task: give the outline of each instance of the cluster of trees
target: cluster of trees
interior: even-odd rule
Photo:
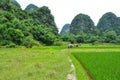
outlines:
[[[90,43],[94,44],[103,43],[111,43],[120,44],[120,35],[117,36],[116,32],[114,31],[107,31],[109,32],[104,32],[102,36],[95,35],[91,34],[86,34],[82,32],[80,32],[80,33],[76,35],[72,34],[70,34],[60,35],[63,37],[61,37],[63,41],[74,43],[77,43],[75,42],[80,43]]]
[[[23,45],[27,47],[32,47],[34,45],[39,45],[40,43],[43,44],[48,45],[52,45],[55,41],[58,35],[58,30],[54,21],[54,18],[51,12],[48,8],[49,7],[43,6],[43,7],[31,10],[28,10],[30,8],[26,8],[28,9],[26,10],[22,10],[19,4],[14,0],[1,0],[0,5],[0,46],[10,46],[19,45]]]
[[[69,32],[64,34],[65,35],[61,35],[64,42],[65,41],[69,41],[73,43],[75,42],[82,43],[113,43],[120,44],[120,18],[115,15],[115,14],[111,12],[107,12],[109,13],[104,14],[100,19],[96,27],[94,24],[94,23],[91,18],[87,15],[83,14],[79,14],[76,16],[75,17],[71,23],[69,30]]]

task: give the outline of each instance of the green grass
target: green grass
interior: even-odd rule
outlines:
[[[102,52],[96,52],[96,50],[94,47],[94,51],[90,52],[92,51],[88,52],[72,52],[72,53],[75,57],[82,65],[89,73],[92,77],[93,79],[94,80],[120,80],[120,61],[119,63],[120,59],[120,51],[115,52],[111,50],[112,49],[108,47],[107,50],[103,50]],[[108,49],[108,53],[107,51]]]
[[[21,48],[0,48],[0,80],[67,80],[67,76],[70,70],[70,65],[69,58],[71,58],[74,65],[75,65],[77,80],[91,80],[91,76],[93,79],[94,80],[118,80],[120,79],[119,74],[120,76],[120,62],[119,64],[120,58],[120,46],[118,45],[96,45],[82,44],[84,45],[77,47],[79,48],[74,48],[68,49],[67,46],[42,46],[39,48]],[[70,54],[72,53],[73,55]]]
[[[66,80],[67,75],[70,68],[70,63],[68,61],[68,55],[66,54],[62,54],[61,49],[63,49],[63,47],[43,47],[39,48],[34,48],[30,49],[22,48],[4,48],[0,48],[0,80]]]

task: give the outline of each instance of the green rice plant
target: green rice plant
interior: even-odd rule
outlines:
[[[72,52],[72,53],[77,60],[81,63],[90,74],[92,76],[93,80],[120,80],[120,61],[119,63],[120,59],[120,52]]]

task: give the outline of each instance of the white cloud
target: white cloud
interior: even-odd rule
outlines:
[[[61,29],[62,28],[64,24],[69,23],[71,23],[72,20],[77,14],[82,13],[89,15],[95,23],[96,25],[98,21],[103,14],[107,12],[112,12],[116,14],[118,16],[120,16],[120,9],[119,0],[16,0],[19,2],[23,9],[29,4],[32,3],[40,7],[43,6],[48,6],[55,18],[55,21],[57,25],[57,27]]]

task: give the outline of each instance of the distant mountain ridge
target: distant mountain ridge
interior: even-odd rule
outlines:
[[[113,30],[118,34],[120,34],[120,18],[115,15],[115,14],[111,12],[108,12],[104,14],[100,19],[97,25],[98,30],[102,31],[106,31]]]
[[[29,4],[25,9],[26,10],[35,10],[39,8],[37,6],[33,4]]]
[[[65,24],[62,29],[60,33],[61,35],[64,34],[68,34],[70,29],[70,24]]]
[[[101,32],[106,31],[113,30],[118,34],[116,35],[120,35],[120,17],[117,17],[114,13],[110,12],[108,12],[104,14],[103,15],[99,20],[98,24],[95,26],[94,23],[91,18],[87,15],[83,14],[79,14],[75,16],[71,23],[70,25],[69,23],[70,27],[67,27],[67,30],[69,30],[69,33],[75,34],[79,34],[81,31],[85,33],[89,33],[96,32],[97,29],[98,33]],[[61,30],[60,34],[64,34],[65,33],[66,35],[66,28],[63,28],[67,25],[63,26],[62,30]]]
[[[70,29],[70,33],[76,34],[75,35],[80,33],[81,31],[85,33],[90,33],[94,30],[95,26],[94,28],[94,23],[90,17],[88,15],[84,14],[79,14],[75,16],[71,23]]]
[[[19,7],[20,8],[21,8],[20,4],[15,0],[10,0],[10,2]]]

